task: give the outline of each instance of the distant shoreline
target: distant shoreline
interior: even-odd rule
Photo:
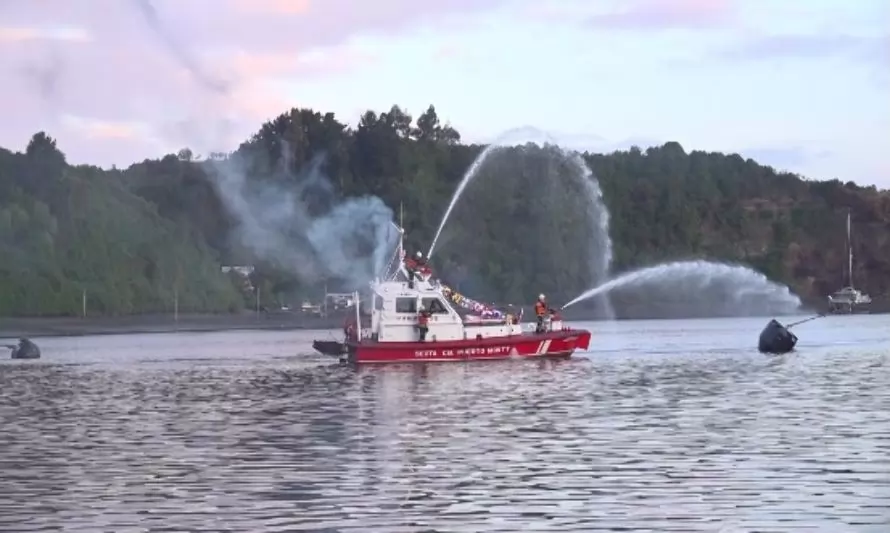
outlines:
[[[110,317],[0,317],[0,339],[24,337],[46,337],[112,335],[188,332],[194,333],[227,331],[270,330],[284,331],[293,330],[340,330],[347,315],[343,313],[322,318],[295,313],[242,313],[238,314],[202,315],[198,314],[180,315],[177,321],[172,315],[137,315]],[[634,316],[623,316],[615,320],[653,320],[715,318],[720,317],[693,316]],[[568,312],[564,317],[567,321],[588,321],[599,322],[604,320]],[[869,314],[884,314],[887,310],[880,307]]]
[[[281,330],[338,329],[343,325],[344,316],[339,315],[323,318],[290,313],[272,314],[250,314],[214,315],[180,315],[176,321],[172,315],[139,315],[112,317],[0,317],[0,338],[114,335],[159,333],[235,331],[240,330]]]

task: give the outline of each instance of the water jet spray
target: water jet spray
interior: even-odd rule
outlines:
[[[576,180],[583,190],[582,195],[590,201],[585,209],[590,226],[590,238],[593,242],[593,255],[584,259],[590,265],[592,281],[596,282],[608,276],[613,256],[612,243],[609,234],[609,213],[603,201],[603,195],[596,177],[580,154],[562,149],[554,138],[542,131],[532,127],[522,127],[507,131],[484,148],[472,163],[457,186],[426,254],[427,260],[431,260],[444,229],[458,202],[463,196],[468,186],[480,174],[483,167],[495,153],[505,149],[518,148],[523,145],[535,145],[544,149],[545,157],[548,149],[555,148],[552,155],[558,155],[559,160],[569,169],[568,176],[561,174],[559,178]],[[605,313],[610,319],[614,316],[608,297],[603,297],[602,302]]]
[[[722,282],[728,284],[734,304],[741,306],[743,297],[747,296],[756,303],[772,305],[782,312],[790,313],[799,309],[801,304],[800,298],[791,293],[788,287],[771,281],[763,274],[743,266],[699,260],[665,263],[627,273],[582,293],[562,307],[565,309],[601,294],[625,287],[637,287],[649,284],[678,283],[685,279],[697,283],[696,290],[700,293],[716,282]]]

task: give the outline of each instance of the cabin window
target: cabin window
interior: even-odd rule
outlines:
[[[430,313],[435,314],[448,314],[448,309],[440,299],[436,298],[423,298],[422,303],[425,309],[427,309]]]
[[[374,297],[374,309],[378,311],[382,311],[384,308],[384,299],[380,297]]]
[[[396,298],[396,309],[395,309],[397,313],[417,313],[417,302],[416,298],[410,297],[402,297],[400,298]]]

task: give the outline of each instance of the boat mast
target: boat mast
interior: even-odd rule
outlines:
[[[355,319],[356,321],[355,332],[355,336],[356,340],[360,342],[362,339],[362,329],[360,309],[360,293],[357,289],[354,293]]]
[[[852,276],[853,274],[853,256],[851,234],[851,213],[848,209],[847,224],[847,234],[848,256],[848,272],[849,286],[853,289],[853,280]]]

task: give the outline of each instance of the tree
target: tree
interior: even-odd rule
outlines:
[[[219,173],[235,174],[244,180],[242,194],[261,192],[262,208],[251,213],[268,232],[270,222],[281,234],[268,241],[273,250],[301,251],[314,221],[323,220],[347,202],[381,202],[394,212],[404,205],[409,248],[426,250],[459,181],[485,146],[461,144],[459,133],[442,121],[432,104],[415,119],[402,107],[364,113],[355,129],[347,126],[331,113],[295,108],[270,119],[232,153],[212,153],[203,161],[188,148],[120,170],[104,171],[96,167],[68,165],[55,140],[42,131],[33,136],[23,154],[0,149],[0,315],[79,314],[81,290],[89,291],[92,313],[122,314],[169,310],[176,287],[181,311],[230,311],[254,306],[243,278],[221,273],[221,265],[254,264],[267,297],[317,293],[325,281],[332,290],[351,290],[350,281],[329,272],[315,254],[293,254],[291,264],[268,261],[256,251],[256,239],[269,237],[245,231],[244,215],[220,191]],[[699,257],[750,264],[816,302],[841,285],[846,265],[844,219],[849,208],[856,228],[857,282],[875,298],[890,292],[890,196],[887,192],[838,181],[811,182],[738,156],[695,151],[670,141],[662,146],[582,156],[597,177],[610,214],[609,229],[614,248],[613,273],[672,259]],[[590,235],[596,220],[578,162],[553,147],[529,145],[496,151],[477,171],[441,235],[433,261],[437,273],[473,298],[525,304],[544,291],[555,301],[568,299],[598,280],[591,266],[604,250]],[[349,253],[370,254],[357,223],[339,235]],[[302,260],[319,268],[313,277],[297,272],[292,263]]]

